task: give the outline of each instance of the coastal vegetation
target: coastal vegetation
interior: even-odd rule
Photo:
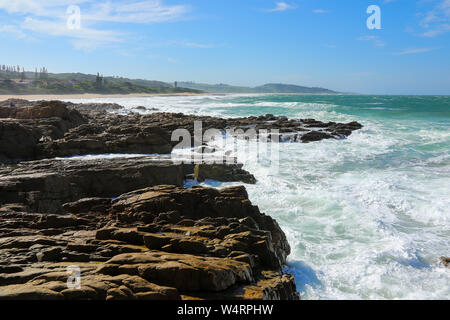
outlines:
[[[100,74],[68,73],[49,73],[46,67],[37,68],[33,71],[26,71],[24,67],[18,66],[14,66],[0,65],[0,94],[82,94],[86,93],[109,94],[130,94],[137,93],[160,94],[183,93],[200,93],[204,92],[213,93],[288,93],[311,94],[333,94],[338,93],[328,89],[317,87],[308,87],[295,85],[275,83],[271,83],[255,87],[236,86],[225,84],[207,84],[191,82],[179,82],[169,83],[155,80],[133,79],[116,76],[104,76]]]
[[[99,74],[95,75],[79,73],[49,73],[45,67],[39,69],[32,72],[26,71],[23,67],[0,65],[0,94],[80,94],[87,93],[110,94],[125,94],[140,93],[159,94],[182,93],[201,93],[201,90],[186,88],[159,81],[152,81],[140,79],[131,79],[114,76],[110,76],[106,77]]]

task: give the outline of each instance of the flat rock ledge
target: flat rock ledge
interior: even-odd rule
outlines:
[[[25,161],[15,165],[0,167],[0,204],[19,203],[26,206],[33,212],[50,213],[61,213],[63,209],[63,204],[85,198],[95,197],[106,198],[115,198],[127,192],[147,187],[165,184],[183,186],[186,178],[198,178],[198,182],[210,179],[226,182],[234,182],[255,183],[256,179],[253,175],[243,169],[241,164],[202,164],[198,165],[174,163],[169,156],[143,156],[131,158],[124,157],[112,158],[100,158],[87,160],[79,159],[51,159],[36,161]]]
[[[62,205],[67,214],[36,213],[22,204],[4,204],[0,210],[0,299],[93,299],[97,300],[132,299],[299,299],[293,276],[282,271],[290,250],[286,237],[275,220],[261,213],[257,207],[252,205],[244,187],[232,187],[219,190],[210,188],[196,187],[189,189],[172,185],[159,185],[123,194],[116,198],[85,198]],[[69,288],[67,266],[76,266],[81,271],[80,288]]]

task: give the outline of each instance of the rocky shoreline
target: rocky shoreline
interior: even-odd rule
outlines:
[[[186,179],[230,181],[256,183],[255,177],[237,164],[192,164],[174,163],[169,156],[177,142],[171,141],[172,131],[182,128],[194,133],[194,121],[203,121],[203,132],[209,129],[279,129],[281,141],[306,143],[327,139],[340,139],[363,127],[358,123],[326,123],[310,119],[295,120],[269,115],[254,117],[227,119],[170,113],[122,114],[111,112],[121,110],[122,106],[111,104],[80,105],[55,101],[42,101],[8,100],[0,104],[0,299],[153,299],[272,299],[299,300],[293,275],[283,271],[290,248],[285,235],[275,220],[261,212],[251,203],[244,186],[216,189],[197,186],[184,188]],[[68,287],[68,267],[78,267],[81,283],[79,288]],[[121,154],[149,154],[144,156],[81,159],[69,157],[82,155]],[[199,145],[197,152],[210,153],[207,146]]]

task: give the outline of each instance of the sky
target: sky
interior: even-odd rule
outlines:
[[[450,0],[289,0],[283,1],[261,0],[32,0],[0,0],[0,64],[24,66],[28,71],[44,66],[51,72],[67,72],[100,73],[105,75],[166,81],[189,81],[254,86],[270,83],[283,83],[323,87],[337,91],[373,94],[450,94]],[[367,23],[373,12],[366,12],[371,4],[380,7],[380,29],[369,29]]]

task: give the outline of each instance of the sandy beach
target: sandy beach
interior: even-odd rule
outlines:
[[[142,97],[165,96],[186,96],[205,95],[209,95],[209,93],[183,93],[161,94],[153,94],[143,93],[141,94],[137,93],[135,94],[59,94],[51,95],[53,94],[30,95],[0,95],[0,101],[11,99],[37,100],[53,100],[76,99],[84,99],[107,98],[125,98]]]
[[[90,93],[82,94],[51,94],[29,95],[0,95],[0,101],[4,101],[10,99],[21,99],[33,101],[38,100],[56,100],[79,99],[111,98],[126,98],[149,97],[153,97],[158,96],[162,97],[181,96],[215,96],[238,95],[268,96],[281,95],[287,96],[292,95],[297,95],[301,96],[305,95],[318,96],[326,96],[331,95],[326,93],[223,93],[206,92],[202,93],[180,93],[158,94],[137,93],[135,94],[88,94]],[[347,94],[339,93],[338,95],[349,95]]]

